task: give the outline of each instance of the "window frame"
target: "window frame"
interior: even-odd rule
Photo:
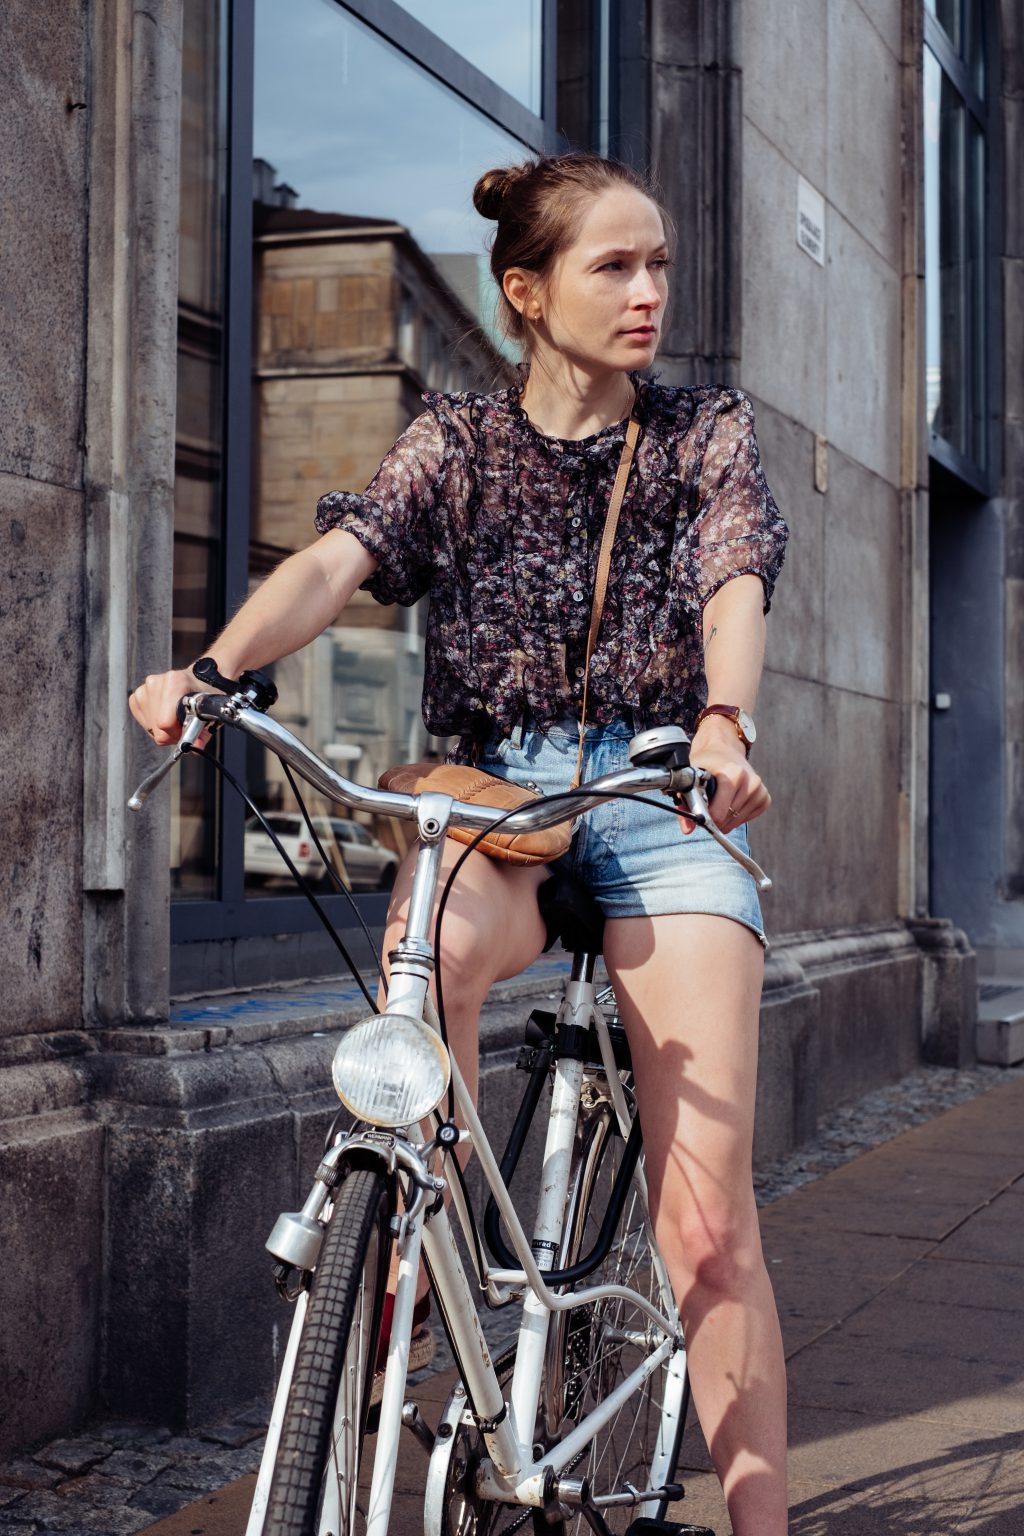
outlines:
[[[998,173],[996,135],[991,131],[993,122],[994,66],[993,27],[988,25],[980,42],[985,52],[985,97],[978,93],[971,78],[969,62],[973,56],[974,7],[960,0],[962,52],[958,51],[935,14],[923,7],[923,48],[931,52],[942,74],[961,98],[984,143],[983,214],[977,225],[968,227],[968,238],[984,240],[983,267],[985,276],[980,310],[967,330],[966,374],[973,377],[979,343],[984,349],[982,418],[986,463],[980,464],[927,424],[929,457],[986,499],[996,494],[998,439],[995,429],[998,384],[998,292],[996,200],[991,195]],[[967,191],[967,203],[976,189],[972,182]],[[945,191],[940,183],[939,198]]]
[[[224,379],[221,515],[222,604],[214,628],[245,599],[248,591],[251,502],[251,421],[253,242],[252,175],[254,120],[255,0],[227,0],[227,163],[225,251]],[[355,17],[447,90],[524,144],[525,152],[551,154],[563,146],[557,130],[557,0],[542,0],[541,113],[536,115],[393,0],[330,0],[339,10]],[[220,781],[217,832],[216,896],[170,900],[170,927],[172,947],[316,931],[319,919],[301,895],[246,897],[244,873],[244,824],[249,810],[240,797]],[[246,774],[246,742],[240,733],[224,731],[220,743],[223,766],[244,783]],[[341,933],[358,924],[346,897],[321,897],[321,906]],[[372,927],[384,925],[388,894],[362,893],[357,898],[362,919]]]

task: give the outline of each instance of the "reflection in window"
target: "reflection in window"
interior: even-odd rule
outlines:
[[[481,4],[479,0],[398,0],[402,7],[480,70],[536,114],[541,113],[542,0],[503,0],[500,5]]]
[[[508,365],[495,340],[483,240],[487,230],[470,205],[473,181],[487,167],[523,157],[523,148],[436,84],[349,16],[324,0],[302,0],[287,9],[257,0],[254,209],[254,475],[250,576],[256,582],[286,554],[311,542],[316,499],[329,488],[363,490],[384,454],[422,407],[422,389],[494,388],[508,377]],[[421,714],[424,615],[420,609],[384,608],[358,592],[337,625],[274,670],[281,700],[274,713],[353,780],[372,785],[386,766],[444,750],[425,735]],[[364,825],[310,796],[319,834],[341,878],[354,890],[384,888],[407,844],[400,824]],[[258,806],[287,822],[297,810],[275,758],[251,754],[248,785]],[[246,881],[250,893],[288,889],[266,849],[266,835],[250,826],[245,837]]]
[[[174,548],[172,664],[185,665],[198,658],[217,619],[220,587],[224,169],[225,163],[223,18],[220,5],[187,0],[184,7],[182,94]],[[217,794],[204,763],[187,757],[169,781],[172,797],[172,891],[179,897],[208,897],[214,894]]]
[[[957,52],[962,49],[962,16],[963,0],[926,0],[926,9],[939,21]]]
[[[925,249],[926,301],[926,415],[930,429],[976,466],[984,467],[986,459],[985,420],[985,347],[984,234],[985,144],[983,132],[954,83],[928,47],[924,59]]]

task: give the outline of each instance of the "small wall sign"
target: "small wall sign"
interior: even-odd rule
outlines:
[[[802,176],[798,177],[797,244],[821,266],[825,264],[825,201],[823,196]]]

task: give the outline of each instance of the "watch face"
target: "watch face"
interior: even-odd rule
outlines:
[[[736,718],[742,734],[748,745],[753,745],[756,740],[757,734],[753,719],[746,710],[739,709]]]

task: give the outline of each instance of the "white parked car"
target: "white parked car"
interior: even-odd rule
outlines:
[[[336,845],[353,891],[391,890],[400,858],[397,853],[384,847],[365,827],[348,818],[315,816],[311,819],[327,855],[333,858]],[[268,812],[266,819],[301,875],[317,884],[332,886],[304,821],[298,813]],[[245,874],[253,883],[281,879],[290,881],[291,877],[276,848],[255,817],[250,817],[245,824],[244,849]]]

